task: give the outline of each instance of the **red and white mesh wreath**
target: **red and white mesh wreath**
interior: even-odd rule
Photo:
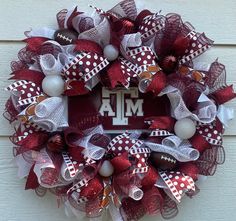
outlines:
[[[11,95],[6,104],[5,116],[15,127],[15,132],[10,138],[14,145],[15,161],[19,168],[18,173],[19,178],[27,178],[25,189],[34,189],[39,196],[43,196],[48,190],[56,195],[59,202],[64,204],[67,215],[84,216],[91,218],[102,217],[108,211],[114,221],[129,220],[138,220],[146,214],[152,215],[160,213],[164,219],[174,217],[178,211],[177,205],[184,195],[191,197],[198,192],[197,181],[203,177],[213,175],[218,164],[224,163],[224,153],[222,137],[225,127],[233,117],[233,110],[223,105],[236,96],[231,85],[226,84],[225,66],[217,60],[208,65],[199,65],[194,59],[213,46],[213,41],[206,37],[204,33],[199,33],[187,22],[183,22],[178,14],[171,13],[166,15],[137,9],[134,0],[124,0],[109,11],[93,7],[95,11],[91,16],[79,11],[77,7],[72,10],[62,10],[57,14],[58,30],[43,28],[26,32],[25,47],[18,54],[19,61],[12,61],[11,83],[6,89]],[[99,86],[110,91],[128,90],[135,87],[138,93],[146,94],[155,99],[166,98],[163,106],[149,105],[149,109],[160,110],[167,106],[166,114],[149,116],[144,116],[145,130],[128,132],[114,135],[109,134],[101,123],[99,113],[94,114],[93,105],[89,106],[89,99],[75,105],[79,109],[88,104],[87,118],[82,118],[80,123],[70,121],[70,117],[78,111],[70,107],[68,100],[76,96],[82,98],[93,93]],[[114,117],[114,112],[105,104],[104,109]],[[138,115],[137,106],[130,107]]]

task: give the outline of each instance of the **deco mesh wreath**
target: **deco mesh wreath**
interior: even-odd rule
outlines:
[[[138,220],[146,214],[152,215],[160,213],[164,218],[174,217],[178,211],[177,206],[184,194],[191,197],[198,193],[197,181],[203,177],[213,175],[218,164],[224,163],[224,150],[222,146],[222,137],[224,127],[233,116],[232,110],[225,107],[224,103],[236,97],[231,86],[227,86],[225,80],[226,75],[224,65],[216,61],[207,66],[193,60],[212,46],[213,42],[203,34],[196,32],[189,22],[184,23],[179,15],[172,13],[164,16],[159,13],[151,13],[148,9],[138,12],[134,0],[125,0],[106,12],[95,7],[92,16],[79,11],[77,7],[73,11],[63,10],[57,14],[58,30],[53,30],[46,28],[26,32],[26,46],[18,54],[19,60],[12,62],[12,73],[10,79],[15,81],[6,89],[12,93],[6,105],[6,116],[15,126],[15,132],[11,139],[14,145],[15,161],[19,168],[18,174],[20,178],[27,177],[25,189],[34,189],[38,195],[43,196],[48,190],[56,195],[65,206],[67,215],[73,214],[78,217],[84,215],[91,218],[100,217],[108,210],[113,220]]]

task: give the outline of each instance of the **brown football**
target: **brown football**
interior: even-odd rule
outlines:
[[[150,161],[155,168],[157,169],[166,170],[170,170],[176,167],[177,165],[177,160],[172,156],[170,154],[158,152],[152,152],[150,157]]]
[[[66,29],[60,29],[55,32],[54,36],[55,42],[56,40],[59,44],[64,45],[74,44],[75,42],[78,38],[78,33],[72,30]]]

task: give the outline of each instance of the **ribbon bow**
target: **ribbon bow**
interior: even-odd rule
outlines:
[[[103,208],[107,208],[109,204],[109,198],[117,208],[121,205],[117,194],[124,194],[135,200],[139,200],[143,198],[144,192],[139,187],[143,181],[143,186],[150,186],[150,183],[154,184],[157,178],[157,173],[152,173],[152,179],[148,178],[141,180],[138,174],[142,174],[145,176],[150,174],[150,169],[147,164],[147,160],[150,153],[150,149],[145,147],[143,142],[136,138],[140,135],[126,133],[117,136],[110,140],[105,136],[103,134],[103,130],[101,126],[85,131],[85,136],[71,144],[76,146],[74,148],[83,147],[76,152],[70,151],[67,153],[63,154],[64,163],[66,164],[63,170],[63,178],[67,169],[70,179],[66,179],[74,182],[67,192],[70,196],[71,200],[75,200],[78,204],[86,202],[89,206],[99,196],[101,196],[99,202],[96,202],[96,208],[99,209],[91,213],[100,213]],[[106,160],[110,161],[110,162],[114,168],[114,173],[111,178],[105,178],[100,176],[99,169]],[[82,160],[75,165],[70,159],[71,156],[74,160],[79,158],[74,154],[79,152],[82,153],[84,160]],[[85,159],[89,159],[90,164],[87,164]]]

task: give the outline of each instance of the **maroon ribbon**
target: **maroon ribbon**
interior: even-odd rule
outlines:
[[[157,188],[154,187],[146,191],[144,191],[144,195],[142,199],[140,201],[136,201],[130,198],[123,198],[122,202],[121,213],[124,219],[129,221],[133,220],[137,220],[141,219],[147,212],[150,215],[154,215],[158,213],[162,210],[164,201],[164,198],[162,194]]]
[[[67,28],[69,29],[73,29],[73,19],[80,14],[83,14],[83,12],[79,12],[77,11],[77,7],[75,7],[75,8],[67,20],[66,25],[67,23]]]
[[[24,69],[15,71],[11,74],[13,76],[8,80],[27,80],[35,83],[39,86],[41,87],[42,82],[45,76],[42,72],[37,71],[28,69]]]
[[[186,36],[180,36],[178,37],[177,37],[173,44],[172,48],[173,54],[174,55],[177,57],[182,56],[184,55],[186,50],[189,46],[190,42],[190,39],[185,37]]]
[[[100,195],[103,189],[103,184],[101,180],[97,177],[93,178],[93,179],[89,181],[88,185],[82,189],[80,193],[80,197],[85,197],[89,200],[91,200],[95,198]]]
[[[197,133],[198,134],[196,134],[190,139],[189,140],[192,146],[196,149],[201,153],[205,151],[206,149],[211,148],[211,143],[210,145],[203,136]]]
[[[107,74],[110,80],[111,86],[113,88],[114,88],[118,85],[125,85],[127,84],[127,80],[124,75],[121,69],[121,62],[118,60],[114,62],[113,61],[112,65],[109,66],[107,70]]]
[[[156,95],[157,95],[165,88],[166,84],[166,75],[161,71],[160,71],[156,73],[152,79],[152,80],[146,91],[147,92],[153,92],[155,96]]]
[[[135,30],[134,23],[130,20],[125,18],[119,19],[113,17],[113,21],[111,20],[110,19],[111,31],[111,36],[110,43],[114,45],[118,48],[120,48],[121,42],[125,34],[129,34],[133,32]]]
[[[64,94],[67,96],[75,96],[87,94],[90,92],[88,88],[85,87],[85,83],[82,81],[71,81],[69,85],[70,87],[70,88],[64,91]]]
[[[35,164],[34,163],[30,170],[29,175],[28,175],[25,187],[25,190],[31,189],[35,189],[39,187],[40,184],[39,184],[37,176],[34,172],[34,168]]]
[[[188,163],[184,163],[179,166],[179,171],[191,177],[195,182],[198,179],[199,169],[196,165],[195,163],[191,162],[186,162]]]
[[[148,128],[153,129],[160,129],[164,130],[173,131],[174,125],[176,121],[175,119],[169,116],[157,116],[159,117],[154,117],[146,118],[145,121],[150,121],[151,123],[150,127]]]
[[[65,139],[66,144],[70,147],[76,147],[78,146],[74,143],[83,137],[85,135],[82,132],[75,128],[69,127],[67,128],[63,131]]]
[[[49,135],[47,133],[43,132],[35,132],[31,134],[30,134],[24,139],[21,141],[17,142],[18,145],[26,148],[26,150],[39,150],[44,147],[44,143],[45,145],[49,137]]]
[[[76,41],[75,52],[91,52],[95,53],[99,55],[103,55],[103,50],[100,45],[95,42],[88,40],[84,39],[80,39]]]
[[[121,155],[116,157],[111,160],[111,164],[112,164],[115,170],[115,174],[117,174],[122,173],[120,172],[127,170],[130,166],[131,168],[131,164],[128,158],[128,153],[124,153]]]
[[[35,53],[39,52],[40,49],[43,43],[49,40],[48,38],[42,37],[30,37],[32,38],[28,38],[24,40],[23,41],[27,43],[26,50],[32,51],[33,52],[37,52]]]
[[[136,28],[137,27],[139,27],[142,23],[144,18],[148,16],[154,14],[152,13],[148,10],[144,10],[140,12],[137,17],[135,21]]]
[[[159,178],[160,178],[158,173],[156,172],[156,168],[155,170],[150,164],[149,169],[147,173],[143,179],[142,179],[141,183],[142,189],[147,190],[151,188],[152,188]]]
[[[233,85],[230,85],[218,90],[212,94],[214,98],[219,105],[223,104],[235,98],[236,97],[236,93],[234,93]]]

